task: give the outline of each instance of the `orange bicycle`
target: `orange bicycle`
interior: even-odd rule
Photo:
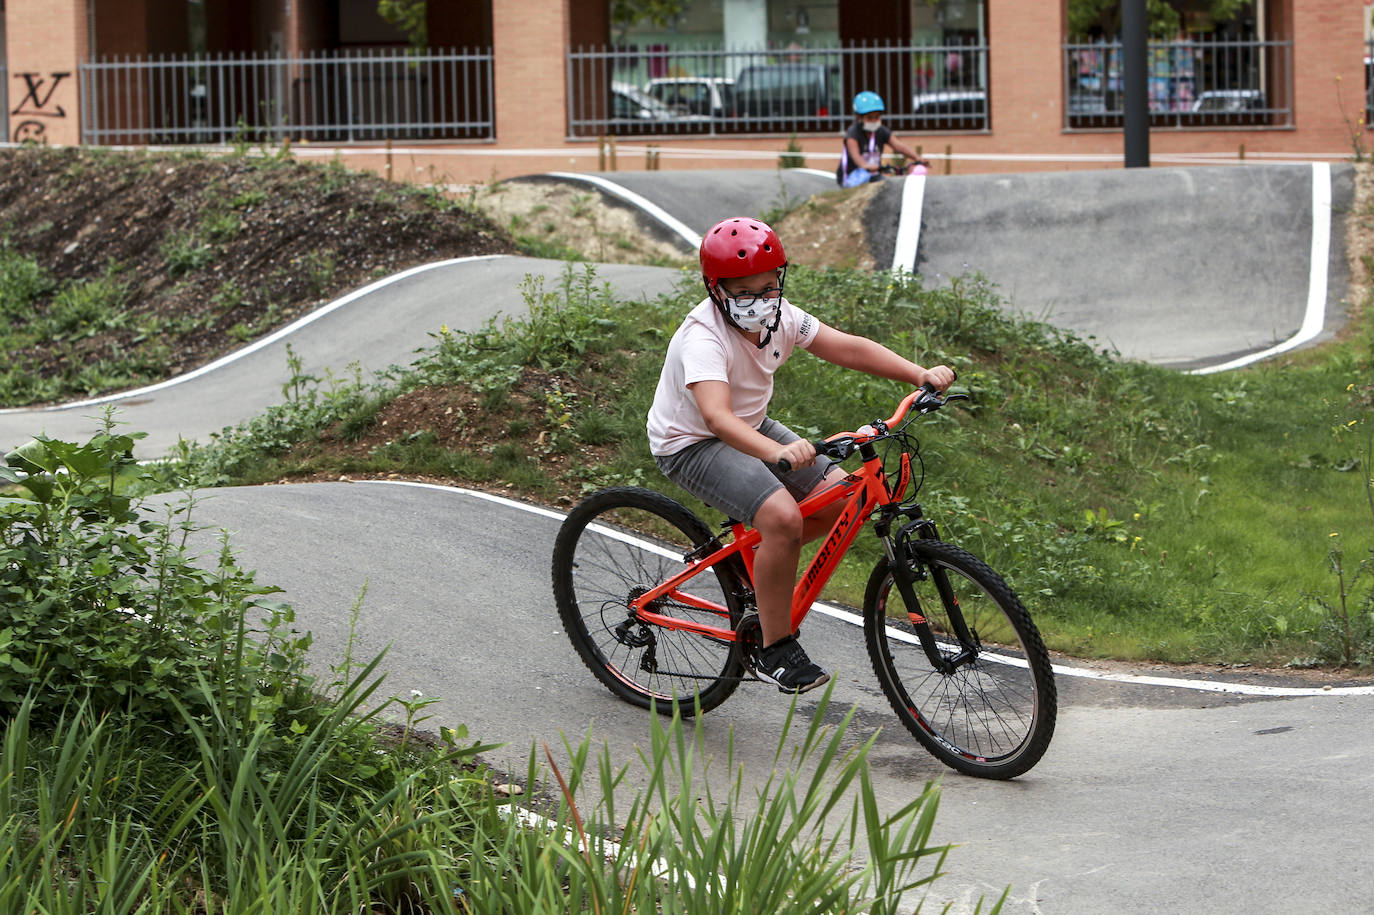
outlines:
[[[801,575],[792,599],[792,624],[795,632],[860,530],[870,519],[885,551],[868,579],[862,615],[867,651],[882,689],[903,724],[936,758],[962,773],[989,778],[1010,779],[1032,768],[1048,748],[1057,717],[1057,694],[1049,656],[1029,614],[1004,579],[971,553],[943,541],[916,501],[901,502],[915,478],[914,496],[925,480],[918,442],[910,428],[914,420],[964,395],[941,396],[928,386],[905,397],[891,418],[814,443],[818,454],[841,462],[858,453],[860,469],[799,503],[804,517],[844,500],[840,516]],[[559,530],[553,554],[553,586],[562,623],[585,664],[615,695],[638,706],[689,715],[716,708],[752,675],[761,639],[751,580],[758,532],[731,518],[717,535],[689,509],[663,494],[642,488],[612,488],[592,494],[571,511]]]

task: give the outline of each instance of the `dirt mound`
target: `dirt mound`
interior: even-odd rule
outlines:
[[[78,339],[42,342],[8,354],[40,375],[62,375],[75,363],[97,364],[103,359],[141,354],[151,376],[168,377],[192,369],[354,288],[412,266],[458,256],[516,252],[515,244],[483,215],[457,205],[433,191],[400,185],[333,165],[302,164],[288,158],[128,153],[38,148],[0,149],[0,236],[11,250],[35,259],[58,283],[107,276],[123,287],[122,319]]]
[[[597,262],[650,264],[676,267],[697,265],[695,252],[685,250],[680,243],[663,239],[663,229],[650,216],[596,188],[536,176],[491,184],[453,187],[452,192],[467,205],[483,212],[536,256],[575,257]],[[792,263],[815,267],[874,269],[876,265],[868,247],[863,218],[867,206],[880,189],[879,183],[852,190],[839,190],[807,198],[775,220],[774,226],[783,240]]]
[[[574,256],[594,262],[648,264],[675,267],[695,263],[695,254],[662,237],[663,231],[643,212],[593,187],[576,185],[562,180],[530,177],[489,184],[453,188],[452,192],[467,205],[480,210],[519,241],[532,254],[539,256]]]
[[[868,205],[881,189],[881,183],[871,183],[856,189],[830,192],[808,198],[784,215],[774,226],[784,243],[791,262],[815,268],[854,268],[864,270],[875,270],[877,265],[869,248],[864,218]]]

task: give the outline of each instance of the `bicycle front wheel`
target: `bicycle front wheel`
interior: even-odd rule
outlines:
[[[1057,715],[1057,697],[1050,660],[1039,633],[1017,596],[997,573],[967,551],[939,540],[912,540],[908,559],[917,579],[912,585],[917,606],[907,606],[886,560],[879,563],[868,581],[864,610],[866,645],[880,684],[901,721],[933,755],[955,770],[978,777],[1006,779],[1025,773],[1041,759],[1051,740]],[[931,661],[916,632],[919,621],[925,620],[943,658],[950,659],[971,648],[953,669],[940,669]],[[966,633],[963,645],[957,634]]]
[[[655,491],[637,488],[619,488],[600,491],[580,503],[562,523],[553,553],[553,587],[561,620],[575,648],[592,673],[618,697],[647,709],[653,701],[664,714],[677,709],[685,716],[715,708],[736,690],[744,671],[733,642],[642,621],[629,608],[629,601],[685,569],[684,555],[712,538],[709,527],[683,505]],[[689,580],[682,588],[684,600],[661,599],[651,608],[661,615],[732,630],[741,621],[743,596],[748,590],[734,564],[720,563]]]

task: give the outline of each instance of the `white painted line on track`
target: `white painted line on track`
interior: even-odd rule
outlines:
[[[797,167],[786,169],[789,171],[804,173],[813,175],[831,180],[835,180],[835,172],[826,170],[807,167]],[[837,182],[836,187],[840,187]]]
[[[893,272],[902,271],[914,273],[916,263],[920,232],[926,175],[908,175],[905,179],[902,194],[892,267]]]
[[[550,176],[590,183],[613,195],[618,197],[639,208],[679,236],[694,250],[701,245],[702,236],[660,207],[642,196],[618,184],[596,175],[562,172],[548,172]]]
[[[495,503],[510,508],[514,508],[562,522],[567,514],[516,500],[481,491],[447,485],[401,480],[351,480],[352,483],[365,483],[371,485],[389,485],[428,489],[466,496]]]
[[[143,396],[186,382],[223,367],[279,340],[359,298],[413,275],[453,264],[499,258],[508,255],[482,255],[456,258],[418,266],[384,278],[352,292],[298,319],[294,322],[251,344],[194,370],[153,385],[90,399],[37,408],[25,407],[0,409],[0,414],[51,412],[81,408]]]
[[[585,854],[599,847],[608,864],[620,860],[623,853],[623,844],[603,837],[594,848],[575,832],[575,826],[571,823],[560,823],[556,820],[523,808],[512,808],[497,808],[498,815],[515,819],[519,826],[558,835],[557,839],[566,846]],[[672,876],[672,871],[666,859],[659,856],[651,861],[650,873],[656,878],[666,879]],[[685,882],[689,888],[695,888],[697,880],[691,873],[678,873],[677,878]],[[724,875],[716,874],[716,880],[723,890],[728,882]]]
[[[1147,675],[1123,674],[1054,664],[1055,675],[1120,683],[1259,697],[1280,697],[1353,696],[1374,695],[1374,686],[1304,687],[1282,687],[1172,678]],[[433,490],[475,498],[560,521],[567,517],[564,513],[489,493],[449,485],[400,480],[357,480],[351,482],[378,485],[405,486]],[[815,602],[812,609],[838,621],[862,628],[864,620],[858,615],[848,610],[821,602]],[[645,542],[646,550],[667,554],[659,548]]]
[[[1333,216],[1331,171],[1330,163],[1315,161],[1312,165],[1312,222],[1308,297],[1304,319],[1297,333],[1289,339],[1267,349],[1216,365],[1190,370],[1188,374],[1208,374],[1236,369],[1292,349],[1314,338],[1322,331],[1328,292],[1328,271],[1331,237],[1331,224]]]

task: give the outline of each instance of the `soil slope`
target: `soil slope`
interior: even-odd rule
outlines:
[[[458,206],[430,191],[393,184],[371,175],[284,159],[103,152],[35,147],[0,150],[0,243],[35,260],[59,283],[109,275],[125,287],[127,319],[76,340],[42,343],[8,355],[46,374],[60,374],[73,362],[89,363],[143,349],[162,377],[177,375],[224,354],[365,283],[412,266],[460,256],[516,252],[515,243],[483,215]]]

